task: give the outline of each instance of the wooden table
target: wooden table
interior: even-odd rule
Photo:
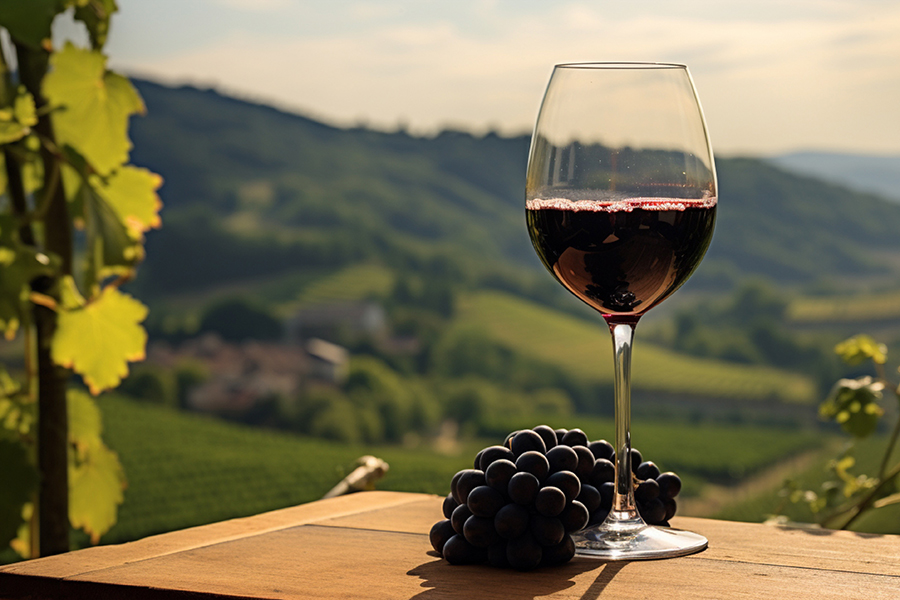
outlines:
[[[326,599],[479,599],[532,600],[538,598],[593,600],[600,599],[802,599],[900,599],[900,536],[880,536],[676,517],[672,526],[699,532],[710,538],[710,548],[699,554],[665,561],[607,562],[578,557],[563,566],[524,573],[481,566],[450,566],[431,550],[428,535],[431,525],[441,518],[441,497],[391,492],[367,492],[317,502],[268,513],[151,537],[122,545],[97,547],[0,568],[0,599],[112,599],[303,598]]]

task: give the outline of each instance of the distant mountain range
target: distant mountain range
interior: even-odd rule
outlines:
[[[430,138],[360,129],[338,129],[301,116],[192,87],[171,88],[146,81],[135,81],[148,107],[148,116],[132,121],[133,160],[162,174],[163,229],[148,236],[148,257],[136,284],[139,294],[148,300],[275,277],[296,277],[296,273],[315,273],[359,263],[381,263],[396,272],[428,272],[467,288],[496,287],[528,295],[557,288],[537,261],[525,230],[523,200],[528,137],[479,136],[450,130]],[[729,289],[747,277],[762,277],[789,286],[872,277],[893,278],[900,274],[900,206],[874,196],[794,174],[784,164],[746,158],[725,158],[717,161],[720,183],[720,206],[716,232],[708,256],[690,283],[694,289]]]
[[[877,194],[900,203],[900,155],[890,156],[848,154],[821,152],[798,152],[778,156],[768,159],[771,163],[794,172],[810,176],[865,192]]]

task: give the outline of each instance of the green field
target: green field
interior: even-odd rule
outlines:
[[[452,475],[469,461],[458,457],[448,457],[422,451],[410,452],[397,447],[365,448],[246,427],[195,414],[187,414],[114,396],[106,396],[100,400],[105,422],[105,436],[109,445],[120,454],[128,482],[118,524],[103,538],[104,542],[126,541],[155,533],[262,512],[318,499],[352,469],[354,460],[365,454],[375,454],[392,465],[389,472],[379,485],[382,489],[445,493]]]
[[[126,541],[147,535],[266,511],[318,499],[350,470],[356,457],[371,453],[390,463],[389,474],[377,485],[379,489],[447,494],[451,477],[458,469],[467,468],[479,448],[503,440],[480,440],[463,443],[457,456],[443,455],[425,448],[351,446],[236,425],[200,415],[183,413],[110,395],[100,399],[105,421],[105,436],[110,446],[119,453],[129,483],[117,525],[102,539],[105,543]],[[657,423],[635,423],[634,441],[648,459],[679,473],[685,481],[685,494],[696,493],[705,479],[732,480],[818,443],[817,435],[752,427],[700,426]],[[580,426],[594,439],[613,435],[610,420],[572,417],[553,426]]]
[[[758,493],[724,508],[714,516],[719,519],[742,521],[761,521],[776,512],[798,522],[815,522],[816,517],[805,504],[790,504],[781,499],[778,494],[780,486],[776,486]],[[859,518],[850,528],[855,531],[864,532],[900,534],[900,504],[895,504],[871,511]],[[842,446],[840,443],[833,443],[813,465],[806,469],[791,475],[801,489],[819,492],[823,482],[829,479],[828,462],[836,457]],[[855,474],[865,473],[871,475],[876,472],[886,446],[887,441],[885,435],[858,442],[854,453],[857,463],[850,471]],[[900,449],[896,449],[891,463],[900,460]]]
[[[575,376],[589,380],[612,382],[612,351],[608,333],[600,318],[594,324],[500,292],[483,292],[465,297],[459,304],[458,324],[485,332],[498,342],[542,361],[562,367]],[[745,400],[777,399],[786,402],[807,404],[815,401],[816,391],[813,381],[805,376],[765,366],[736,364],[716,360],[688,357],[642,341],[639,327],[636,336],[633,363],[633,385],[635,389]]]
[[[795,323],[846,323],[896,319],[900,316],[900,291],[893,291],[854,296],[846,296],[815,298],[798,298],[789,304],[787,314],[788,318]]]
[[[388,293],[394,283],[395,277],[393,272],[388,268],[378,265],[361,264],[345,268],[314,282],[303,290],[297,300],[297,304],[306,305],[360,300],[370,296],[382,296]]]

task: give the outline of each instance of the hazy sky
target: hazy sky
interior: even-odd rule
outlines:
[[[432,131],[448,125],[479,131],[492,127],[508,133],[530,131],[553,63],[583,60],[624,60],[682,62],[690,66],[705,110],[715,150],[722,153],[767,154],[809,149],[900,154],[900,0],[685,0],[591,1],[509,0],[118,0],[120,12],[114,19],[108,51],[116,69],[169,82],[191,82],[273,104],[337,124],[365,123],[390,129],[402,122],[413,131]]]

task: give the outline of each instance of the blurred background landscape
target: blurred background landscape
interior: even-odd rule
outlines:
[[[119,390],[101,397],[106,440],[120,456],[129,483],[117,524],[101,541],[109,543],[315,500],[337,483],[363,454],[376,454],[391,466],[378,488],[446,494],[452,474],[469,465],[476,451],[516,429],[541,424],[585,429],[591,439],[613,438],[611,347],[602,320],[557,285],[534,255],[524,224],[524,178],[531,124],[551,64],[574,59],[671,60],[690,64],[706,109],[717,160],[721,201],[713,244],[697,272],[678,293],[641,320],[634,357],[633,441],[646,457],[686,482],[678,514],[759,521],[780,510],[801,521],[813,518],[806,508],[785,506],[777,492],[788,477],[814,486],[848,438],[819,419],[817,408],[838,378],[866,373],[841,364],[832,349],[844,338],[864,332],[900,351],[900,66],[896,29],[900,11],[886,3],[768,3],[780,13],[731,14],[695,1],[679,18],[659,11],[605,13],[589,2],[543,11],[531,3],[465,2],[455,11],[397,3],[336,3],[327,10],[287,0],[141,4],[122,0],[109,49],[113,65],[130,74],[148,109],[131,123],[132,161],[162,175],[163,227],[147,236],[147,257],[129,291],[150,306],[148,352]],[[900,533],[900,512],[887,507],[854,524],[858,530]],[[887,440],[883,432],[859,447],[858,462],[876,461]],[[528,45],[512,29],[537,35],[539,18],[549,19],[547,37]],[[634,31],[655,39],[649,48],[625,42]],[[666,23],[681,25],[678,35],[652,36]],[[22,350],[4,342],[4,359]],[[890,418],[898,407],[884,402]]]

